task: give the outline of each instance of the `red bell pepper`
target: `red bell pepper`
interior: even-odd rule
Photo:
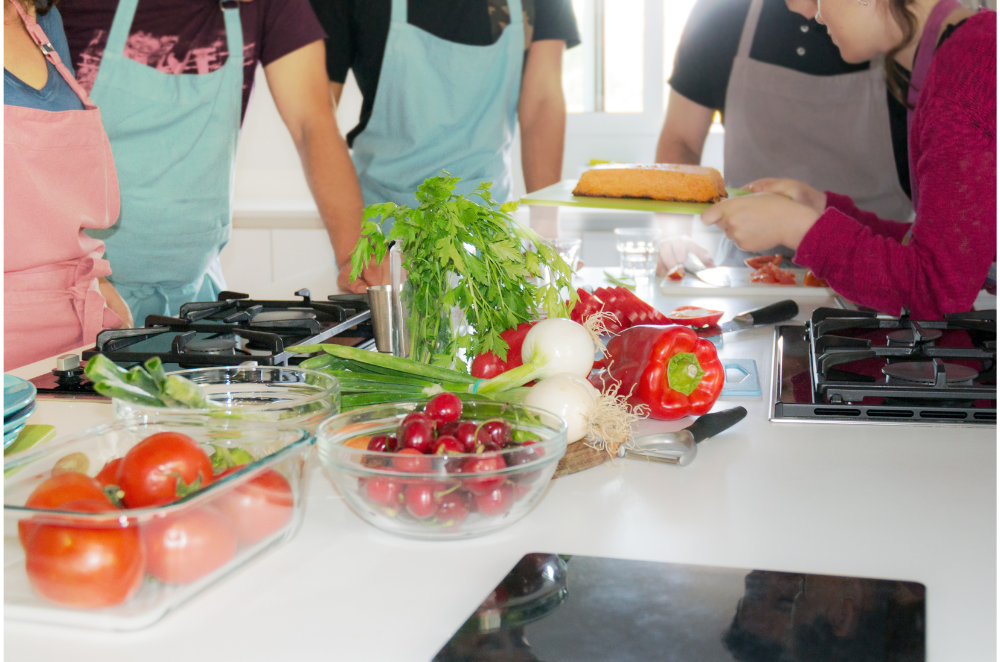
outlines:
[[[716,354],[715,346],[708,340],[700,339],[690,328],[682,326],[636,326],[624,330],[607,344],[608,377],[619,384],[619,394],[628,395],[630,404],[647,406],[649,417],[661,420],[676,420],[688,415],[702,415],[709,411],[721,393],[725,379],[725,371]]]
[[[525,322],[514,328],[506,330],[499,335],[507,343],[508,349],[506,361],[500,359],[494,352],[490,351],[477,356],[473,361],[470,372],[472,376],[481,379],[490,379],[513,368],[523,365],[522,356],[522,349],[525,337],[536,322]]]

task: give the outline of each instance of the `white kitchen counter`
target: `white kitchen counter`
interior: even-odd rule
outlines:
[[[540,551],[696,564],[913,580],[927,585],[928,660],[970,662],[996,660],[997,431],[995,427],[931,427],[769,423],[767,416],[773,331],[770,327],[728,335],[721,356],[756,359],[761,375],[763,396],[720,401],[718,408],[745,405],[750,415],[734,428],[702,444],[695,461],[686,468],[626,459],[556,480],[536,510],[510,528],[477,540],[436,543],[411,541],[380,532],[353,515],[321,472],[314,472],[303,529],[290,544],[244,569],[147,630],[134,633],[99,633],[5,621],[4,651],[8,660],[112,660],[175,661],[192,655],[205,660],[429,660],[523,553]],[[111,406],[41,401],[31,423],[53,423],[61,436],[111,418]],[[771,302],[747,299],[667,300],[655,297],[661,310],[691,302],[725,308],[730,315]],[[803,299],[799,320],[804,320],[814,307],[833,302]],[[32,377],[47,367],[37,364],[14,373]],[[311,286],[317,299],[329,289],[316,280]]]

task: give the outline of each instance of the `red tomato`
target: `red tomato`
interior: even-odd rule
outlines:
[[[278,472],[270,470],[218,497],[211,504],[230,519],[235,527],[239,543],[246,545],[259,541],[283,528],[291,521],[294,503],[292,491],[289,482]]]
[[[221,567],[234,557],[238,543],[237,532],[228,517],[211,507],[201,507],[179,514],[150,522],[142,528],[142,537],[146,552],[148,572],[154,577],[167,584],[186,584],[194,581]]]
[[[828,282],[824,279],[818,277],[810,270],[806,272],[804,279],[804,285],[808,286],[817,287],[829,287]]]
[[[68,526],[43,524],[32,527],[25,546],[27,575],[32,588],[41,596],[60,605],[81,608],[98,608],[121,604],[133,596],[140,588],[146,567],[145,554],[137,527],[121,528],[115,525],[101,526]],[[65,509],[93,513],[116,511],[115,507],[105,499],[84,499],[61,504]]]
[[[780,266],[782,262],[782,255],[761,255],[751,257],[744,260],[745,264],[752,269],[759,269],[769,264],[776,266]]]
[[[717,324],[723,315],[723,311],[719,311],[707,309],[696,306],[682,306],[677,308],[666,316],[671,323],[696,327],[709,326]]]
[[[29,508],[50,510],[59,509],[64,509],[65,504],[81,500],[98,500],[113,505],[103,490],[101,485],[98,481],[83,474],[75,472],[67,472],[53,477],[40,484],[29,496],[25,503],[25,507]],[[22,545],[26,547],[26,539],[29,532],[38,525],[23,520],[18,523],[19,537]]]
[[[123,503],[130,508],[162,505],[176,501],[194,488],[204,488],[213,481],[213,469],[209,457],[194,440],[183,434],[172,432],[161,432],[148,437],[128,451],[121,463],[119,487],[124,491]]]
[[[683,265],[677,265],[666,273],[666,277],[670,279],[675,281],[679,281],[683,279],[685,275],[685,269]]]
[[[787,284],[794,285],[796,281],[794,273],[790,271],[780,268],[774,264],[770,263],[766,263],[755,271],[751,276],[751,282],[770,284]]]
[[[102,486],[117,485],[120,477],[120,469],[123,458],[118,458],[112,460],[105,464],[95,478]]]

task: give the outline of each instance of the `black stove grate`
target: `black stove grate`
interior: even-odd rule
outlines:
[[[805,326],[780,326],[776,331],[773,420],[783,419],[879,422],[996,423],[996,310],[950,315],[939,321],[917,321],[905,316],[898,318],[879,317],[873,313],[820,308]]]
[[[142,363],[154,356],[160,357],[167,369],[238,365],[252,361],[263,366],[296,364],[304,358],[293,355],[286,348],[296,345],[328,342],[335,337],[349,338],[355,346],[366,347],[374,343],[367,296],[350,294],[332,295],[324,301],[313,300],[308,288],[295,292],[296,301],[251,300],[248,295],[234,292],[221,292],[217,301],[189,303],[182,306],[177,317],[148,316],[142,328],[101,331],[94,347],[83,352],[82,359],[87,360],[100,353],[121,365]],[[71,374],[46,374],[32,380],[42,396],[96,396],[78,369]]]

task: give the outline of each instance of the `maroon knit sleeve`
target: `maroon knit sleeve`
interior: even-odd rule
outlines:
[[[827,206],[835,209],[869,227],[877,234],[901,240],[910,228],[911,224],[879,218],[876,214],[861,209],[856,206],[850,197],[827,191]]]
[[[836,291],[855,302],[895,315],[905,307],[918,319],[936,319],[947,313],[969,311],[996,256],[996,15],[972,18],[940,48],[916,109],[910,142],[919,201],[911,236],[902,241],[881,231],[885,223],[869,224],[870,217],[857,218],[839,195],[827,201],[848,209],[829,208],[805,236],[793,261],[813,270],[816,275],[827,280]]]

